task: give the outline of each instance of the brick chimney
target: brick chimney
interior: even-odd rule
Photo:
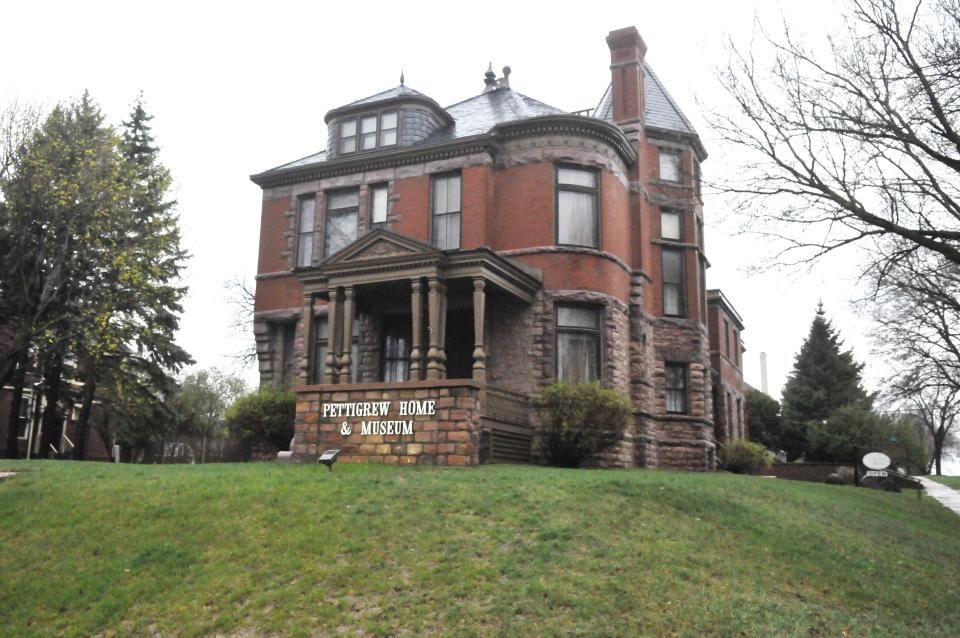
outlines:
[[[611,31],[606,39],[611,55],[613,118],[615,122],[619,124],[636,121],[642,123],[644,115],[643,64],[647,48],[637,29],[632,26],[625,28]]]

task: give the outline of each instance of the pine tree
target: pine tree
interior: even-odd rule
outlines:
[[[187,254],[181,247],[174,200],[167,199],[172,180],[170,173],[158,160],[159,149],[155,146],[149,123],[152,118],[145,111],[141,94],[135,103],[129,121],[124,122],[124,132],[120,147],[127,171],[126,178],[130,191],[119,255],[110,272],[112,279],[106,289],[112,293],[102,298],[103,307],[91,313],[100,319],[89,324],[88,333],[76,344],[84,382],[80,415],[77,423],[75,457],[81,459],[85,451],[85,439],[97,385],[101,383],[140,386],[139,396],[160,401],[175,386],[171,373],[192,362],[191,357],[174,342],[186,288],[177,284]]]
[[[807,338],[795,358],[794,366],[782,393],[782,411],[783,431],[781,437],[781,444],[791,460],[810,450],[807,438],[807,425],[811,422],[822,423],[844,407],[853,407],[868,410],[872,408],[872,399],[861,386],[862,364],[855,362],[851,350],[842,351],[843,343],[830,321],[826,319],[822,304],[820,303]]]

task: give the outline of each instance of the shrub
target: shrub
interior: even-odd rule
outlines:
[[[296,405],[295,395],[292,391],[284,390],[270,386],[264,386],[256,392],[237,399],[227,410],[225,419],[231,435],[249,450],[258,445],[269,445],[279,450],[286,450],[293,436]]]
[[[627,397],[617,391],[603,388],[597,383],[571,385],[560,381],[551,385],[536,399],[541,422],[540,450],[547,464],[564,467],[577,467],[590,457],[615,445],[621,438],[631,415],[632,407]]]
[[[752,474],[770,470],[773,459],[772,454],[761,444],[742,439],[722,445],[719,450],[718,457],[724,469],[734,473],[743,474]]]

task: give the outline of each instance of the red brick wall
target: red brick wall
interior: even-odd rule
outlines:
[[[258,280],[256,286],[255,311],[271,310],[293,308],[300,308],[303,304],[303,287],[299,280],[292,274],[288,276]]]
[[[498,171],[494,175],[495,185],[494,209],[490,212],[494,227],[490,237],[490,246],[496,250],[506,250],[555,244],[554,213],[555,204],[554,197],[555,167],[551,162],[514,167]]]
[[[264,200],[262,206],[259,254],[258,273],[277,272],[289,270],[290,265],[287,254],[288,248],[288,239],[287,234],[290,229],[290,219],[288,215],[291,205],[290,197],[282,197],[276,199]]]
[[[425,242],[429,242],[430,182],[430,175],[421,176],[399,179],[395,182],[396,199],[394,203],[394,214],[399,215],[399,219],[391,226],[391,230]]]

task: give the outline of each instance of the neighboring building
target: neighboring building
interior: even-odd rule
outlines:
[[[17,430],[18,446],[18,458],[25,458],[29,452],[31,458],[37,458],[40,454],[42,435],[42,414],[46,403],[39,389],[39,378],[33,374],[28,374],[27,383],[23,392],[16,421],[13,425]],[[64,458],[72,453],[75,442],[75,430],[80,408],[79,403],[66,398],[64,402],[69,403],[70,408],[66,410],[61,424],[53,437],[56,442],[54,450],[47,450],[47,457],[59,456]],[[11,406],[14,395],[12,386],[0,387],[0,457],[6,456],[7,439],[12,413]],[[111,460],[110,453],[97,430],[93,427],[88,427],[85,460]],[[66,394],[79,395],[80,383],[65,383]]]
[[[715,436],[718,443],[748,437],[745,414],[745,397],[747,386],[743,380],[742,369],[743,354],[746,350],[741,335],[744,327],[740,316],[719,289],[707,290],[708,316],[708,328],[711,347],[712,389]]]
[[[712,469],[715,464],[714,377],[709,339],[699,164],[707,157],[698,135],[644,59],[647,46],[633,27],[609,33],[611,84],[593,111],[568,113],[518,93],[509,86],[509,67],[499,79],[488,69],[481,94],[445,108],[405,84],[327,112],[328,149],[250,177],[263,191],[255,328],[262,383],[295,384],[299,395],[293,458],[308,461],[327,448],[341,448],[341,459],[401,463],[474,464],[490,458],[529,460],[537,420],[529,399],[555,380],[599,381],[632,397],[635,417],[619,448],[595,460],[601,465]],[[740,365],[716,372],[734,388]]]

